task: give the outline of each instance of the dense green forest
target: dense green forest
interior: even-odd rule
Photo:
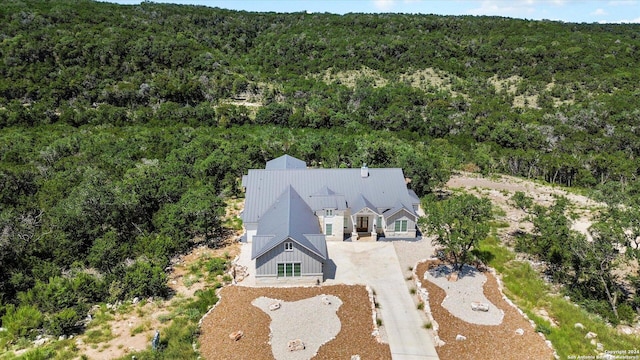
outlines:
[[[53,334],[70,334],[92,304],[141,296],[167,296],[165,268],[172,256],[188,249],[196,238],[215,246],[223,231],[220,221],[225,198],[241,195],[239,179],[248,168],[262,167],[265,161],[288,152],[314,166],[347,167],[362,165],[402,167],[418,195],[426,196],[458,169],[488,173],[505,173],[584,189],[613,207],[622,203],[631,209],[640,205],[639,167],[640,143],[640,87],[640,25],[580,24],[487,17],[386,14],[290,14],[238,12],[204,7],[153,4],[127,6],[85,1],[6,1],[0,3],[0,319],[8,334],[5,343],[34,335],[39,328]],[[535,239],[543,239],[545,219],[558,215],[551,210],[530,209],[541,220]],[[620,288],[626,308],[640,306],[630,289]],[[524,249],[542,256],[551,252],[539,243],[535,249]],[[560,264],[570,270],[573,257],[564,253]],[[602,293],[618,280],[607,278]],[[597,305],[612,303],[602,294]],[[594,268],[593,284],[602,277]],[[584,284],[580,297],[594,285]]]

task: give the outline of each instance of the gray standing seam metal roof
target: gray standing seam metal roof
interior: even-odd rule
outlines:
[[[368,168],[369,176],[362,178],[360,168],[351,169],[291,169],[281,170],[259,169],[250,169],[246,178],[246,202],[242,220],[246,223],[257,223],[287,187],[291,186],[314,211],[322,209],[313,207],[325,205],[324,203],[311,200],[318,193],[322,193],[325,187],[335,193],[343,195],[348,207],[356,203],[356,199],[360,194],[367,199],[369,203],[375,206],[372,210],[394,208],[399,202],[413,214],[412,205],[416,200],[411,197],[406,185],[404,176],[401,168]]]
[[[277,158],[271,160],[266,163],[266,169],[272,170],[279,169],[305,169],[307,164],[303,161],[288,155],[284,155]]]
[[[253,237],[252,254],[252,259],[257,258],[289,238],[318,256],[323,260],[327,260],[327,252],[325,236],[321,231],[318,219],[308,205],[292,187],[288,186],[260,219],[257,234]]]
[[[351,204],[351,210],[352,214],[354,214],[360,211],[365,208],[368,208],[374,212],[378,213],[378,211],[377,207],[372,204],[368,199],[361,194],[359,194]]]

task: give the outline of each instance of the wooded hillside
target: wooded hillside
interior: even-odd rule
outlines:
[[[196,237],[214,244],[222,230],[219,218],[224,198],[241,195],[239,179],[246,170],[285,153],[323,167],[400,166],[411,180],[410,186],[422,197],[447,180],[453,169],[506,173],[584,189],[611,203],[639,204],[640,111],[636,105],[640,94],[640,25],[584,24],[519,20],[495,17],[370,14],[247,13],[202,7],[143,3],[134,7],[87,1],[7,1],[0,3],[0,272],[0,318],[20,321],[10,342],[43,326],[51,333],[69,333],[93,302],[167,293],[163,270],[171,256],[188,248]]]

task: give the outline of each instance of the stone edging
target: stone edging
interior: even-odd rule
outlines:
[[[525,320],[527,320],[535,331],[537,326],[535,322],[529,318],[527,314],[525,313],[503,293],[503,284],[501,279],[495,269],[487,266],[488,271],[494,276],[498,285],[499,290],[503,300],[508,304],[517,310],[519,314],[523,316]],[[543,339],[548,347],[552,350],[555,359],[560,359],[560,358],[553,346],[552,342],[546,338],[546,336],[541,332],[537,332]]]
[[[413,274],[416,284],[417,292],[424,304],[424,308],[423,308],[428,320],[432,323],[433,338],[435,347],[443,346],[446,343],[440,339],[438,335],[439,324],[434,319],[431,311],[428,297],[429,295],[428,291],[422,287],[421,280],[418,276],[417,271],[418,264],[427,261],[431,259],[422,259],[417,262],[413,268],[412,274]],[[536,323],[532,320],[515,304],[503,293],[503,284],[495,269],[487,266],[488,271],[495,277],[502,299],[508,304],[517,310],[519,314],[523,316],[530,324],[535,331]],[[556,359],[560,358],[553,346],[550,340],[547,339],[543,333],[539,332],[538,333],[544,340],[546,344],[553,352]]]

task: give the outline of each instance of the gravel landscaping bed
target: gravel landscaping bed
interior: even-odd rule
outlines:
[[[457,281],[449,281],[448,277],[453,271],[452,266],[443,265],[433,268],[426,272],[424,276],[425,279],[435,284],[445,291],[446,296],[441,305],[453,315],[470,323],[481,325],[499,325],[503,322],[504,313],[499,309],[488,299],[484,296],[483,287],[487,280],[486,276],[473,267],[466,265],[463,266]],[[488,311],[474,311],[471,304],[475,302],[488,305]]]
[[[484,286],[484,296],[499,309],[505,313],[501,325],[478,325],[467,322],[453,315],[441,305],[446,295],[444,290],[427,280],[423,280],[425,274],[430,268],[439,265],[439,261],[427,261],[419,264],[416,271],[423,288],[428,291],[431,312],[435,321],[439,324],[438,335],[446,344],[436,348],[441,360],[462,359],[553,359],[553,352],[546,344],[544,339],[536,333],[529,322],[513,307],[505,302],[498,287],[497,281],[493,275],[487,272],[483,273],[488,278]],[[463,335],[467,340],[456,340],[457,335]],[[525,332],[521,336],[515,332],[520,328]]]
[[[269,343],[271,318],[267,313],[252,304],[253,300],[263,297],[289,302],[293,302],[325,294],[337,297],[342,303],[339,307],[337,313],[340,323],[340,330],[335,338],[321,346],[314,359],[350,359],[352,355],[359,355],[363,359],[391,359],[390,346],[378,342],[371,334],[374,329],[373,325],[371,305],[366,287],[357,285],[335,285],[329,286],[286,288],[254,288],[239,286],[229,286],[220,290],[221,299],[214,309],[203,319],[199,341],[203,359],[274,359],[273,351]],[[239,330],[243,331],[243,336],[237,341],[230,339],[228,335]]]

